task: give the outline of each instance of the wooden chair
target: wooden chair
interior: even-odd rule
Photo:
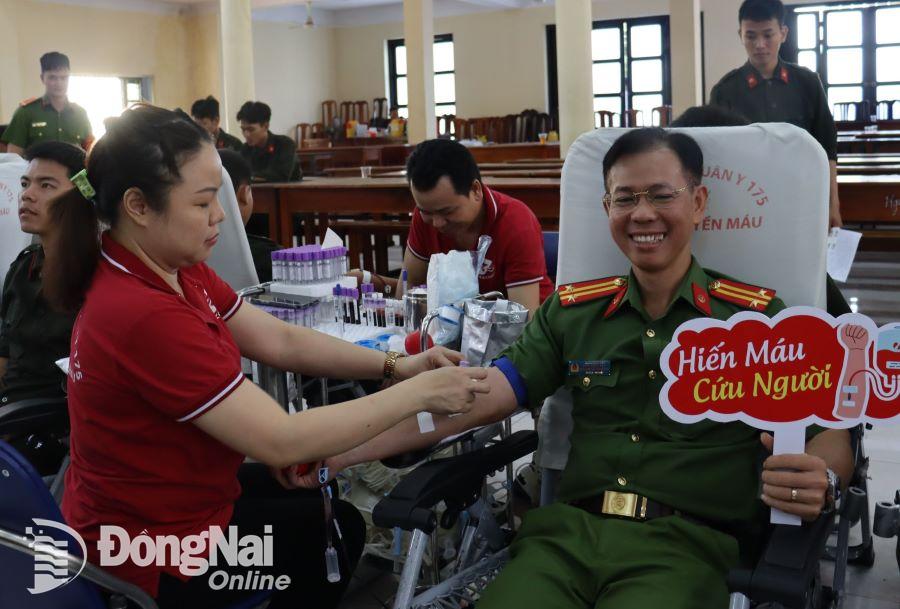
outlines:
[[[313,123],[310,127],[310,131],[309,138],[326,138],[327,134],[325,130],[325,126],[321,123]]]
[[[354,102],[353,103],[353,120],[355,120],[361,124],[368,124],[370,117],[370,107],[368,101],[363,100]]]
[[[353,119],[354,109],[353,102],[349,102],[345,101],[340,103],[340,118],[342,127],[346,125],[349,121]]]
[[[878,103],[876,109],[876,120],[880,121],[900,119],[900,100],[884,100],[879,102]]]
[[[384,275],[390,272],[388,265],[388,249],[393,242],[395,236],[399,237],[401,248],[405,248],[411,222],[407,220],[381,220],[355,219],[329,221],[329,226],[347,241],[349,248],[349,258],[352,267],[358,264],[362,254],[364,268],[371,269],[376,273]]]
[[[471,122],[467,119],[458,117],[454,119],[454,124],[455,136],[457,140],[466,139],[471,139],[474,137],[472,131]]]
[[[653,123],[661,127],[666,127],[671,123],[672,117],[672,106],[668,105],[663,105],[663,106],[652,108]]]
[[[535,128],[536,130],[535,135],[536,137],[534,141],[539,141],[539,133],[548,133],[553,130],[553,121],[551,116],[547,113],[538,113],[535,118]]]
[[[517,137],[518,115],[510,114],[502,117],[502,126],[500,139],[501,143],[514,143],[518,141]]]
[[[643,126],[643,120],[642,111],[637,109],[628,109],[623,114],[623,127],[636,127]]]
[[[298,123],[295,127],[295,140],[298,148],[303,147],[303,142],[309,137],[311,130],[311,124],[307,123]]]
[[[616,114],[610,111],[601,110],[599,111],[595,111],[596,120],[594,121],[598,128],[602,128],[615,127],[615,120]]]
[[[334,100],[327,100],[322,102],[322,123],[326,128],[330,128],[334,126],[334,120],[337,115],[337,102]]]
[[[455,131],[455,123],[456,117],[452,114],[446,114],[436,118],[436,132],[438,137],[446,135],[447,136],[453,135]]]
[[[869,107],[868,103],[864,101],[862,102],[844,102],[834,104],[834,119],[840,121],[868,121],[870,116]]]
[[[390,122],[389,107],[387,98],[383,97],[378,98],[374,98],[372,107],[373,111],[372,117],[369,124],[381,128],[386,128]]]

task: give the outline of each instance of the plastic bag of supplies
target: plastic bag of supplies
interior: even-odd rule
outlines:
[[[528,309],[516,302],[505,300],[491,300],[469,299],[464,304],[464,316],[461,345],[461,353],[471,366],[483,366],[488,364],[517,339],[524,329],[528,319]]]

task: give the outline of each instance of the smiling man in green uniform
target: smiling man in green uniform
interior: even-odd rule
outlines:
[[[723,607],[727,604],[726,572],[740,563],[736,535],[758,521],[765,504],[812,520],[826,508],[829,484],[838,482],[829,468],[846,478],[852,465],[847,431],[825,430],[808,441],[805,454],[770,456],[763,465],[761,503],[757,458],[761,444],[771,451],[772,438],[740,423],[723,424],[707,421],[688,426],[668,419],[659,406],[659,393],[665,381],[658,359],[680,323],[699,317],[725,319],[744,309],[771,315],[785,307],[771,289],[744,284],[702,267],[691,254],[691,238],[706,209],[707,190],[701,183],[704,156],[691,137],[658,129],[631,130],[615,142],[602,162],[607,194],[603,201],[613,238],[632,264],[631,274],[563,286],[543,304],[516,343],[489,369],[490,394],[479,397],[471,412],[451,419],[435,416],[436,432],[419,435],[415,420],[405,422],[363,446],[330,460],[332,470],[422,445],[470,427],[503,418],[518,406],[536,409],[561,385],[571,389],[574,400],[572,446],[556,503],[530,511],[510,549],[511,560],[478,602],[479,609],[518,607],[588,608]]]
[[[90,123],[86,111],[81,107],[68,101],[67,94],[70,66],[68,56],[58,52],[49,52],[40,57],[41,73],[41,80],[45,87],[45,93],[42,97],[25,100],[14,113],[9,125],[0,137],[0,141],[7,144],[7,151],[21,155],[31,144],[47,141],[61,141],[79,146],[85,150],[89,149],[94,140]]]
[[[745,116],[752,122],[787,122],[804,129],[820,143],[825,151],[831,167],[829,221],[831,227],[842,226],[837,183],[837,133],[824,88],[817,74],[801,66],[780,60],[779,51],[787,37],[788,29],[784,22],[785,8],[781,0],[745,0],[739,9],[739,35],[748,57],[747,63],[725,75],[711,90],[710,104],[736,111]]]
[[[296,146],[293,140],[286,136],[273,134],[268,130],[271,117],[271,109],[267,104],[257,101],[248,101],[243,104],[237,115],[245,141],[239,153],[251,164],[253,180],[264,182],[279,182],[300,180],[301,174],[296,155]]]

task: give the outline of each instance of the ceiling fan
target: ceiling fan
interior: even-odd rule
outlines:
[[[306,3],[306,11],[307,15],[306,20],[303,25],[304,28],[310,29],[315,28],[315,23],[313,18],[312,7],[312,1],[308,0]]]

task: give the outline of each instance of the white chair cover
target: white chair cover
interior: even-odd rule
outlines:
[[[0,286],[5,278],[10,265],[20,252],[32,242],[32,236],[21,231],[18,216],[19,196],[21,191],[20,180],[29,164],[17,154],[7,153],[0,153],[0,274]]]
[[[691,135],[703,149],[705,168],[703,182],[710,191],[706,220],[695,233],[691,248],[702,266],[734,276],[737,280],[770,288],[789,306],[808,305],[824,308],[830,167],[822,147],[805,131],[787,123],[731,127],[676,129]],[[612,143],[628,130],[622,129],[598,129],[581,135],[568,152],[562,173],[559,247],[557,285],[627,273],[631,265],[612,239],[602,201],[605,192],[601,163]],[[564,469],[569,449],[568,437],[572,430],[570,396],[562,389],[545,402],[538,428],[541,440],[537,458],[542,468]]]
[[[226,170],[222,168],[222,184],[217,195],[225,213],[225,219],[219,226],[220,232],[219,239],[206,262],[213,270],[236,291],[259,283],[244,226],[241,219],[237,201],[232,182]]]

